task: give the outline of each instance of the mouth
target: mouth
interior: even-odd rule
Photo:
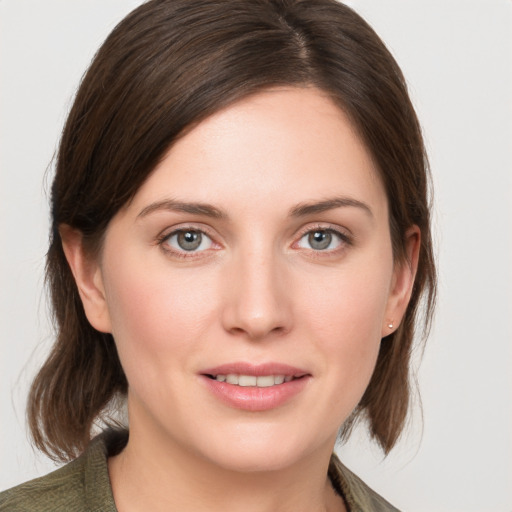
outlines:
[[[222,365],[200,372],[207,389],[224,404],[232,408],[250,411],[264,411],[277,408],[292,400],[306,390],[313,375],[305,371],[291,366],[278,363],[270,363],[257,365],[241,362]]]
[[[287,383],[297,379],[303,378],[305,376],[296,376],[280,374],[276,375],[259,375],[261,376],[229,373],[230,374],[220,374],[214,375],[210,374],[206,374],[207,377],[218,382],[224,382],[233,385],[243,387],[255,387],[264,388],[271,387],[285,383]]]

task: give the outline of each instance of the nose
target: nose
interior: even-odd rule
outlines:
[[[225,330],[232,334],[244,337],[251,340],[262,340],[274,335],[282,335],[290,331],[292,324],[292,308],[285,263],[281,261],[270,251],[259,250],[240,254],[231,264],[224,282],[225,292],[225,298],[222,316],[223,325]]]

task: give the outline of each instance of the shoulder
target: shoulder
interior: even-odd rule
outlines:
[[[0,494],[0,512],[37,512],[73,510],[86,510],[83,506],[84,494],[83,461],[79,458],[59,469],[43,477],[35,479],[8,490]]]
[[[112,433],[105,433],[93,440],[87,450],[79,457],[66,465],[47,475],[30,481],[0,493],[0,512],[116,512],[108,475],[107,459],[109,452],[108,444]]]
[[[400,512],[396,508],[384,499],[384,498],[374,491],[357,476],[341,463],[337,456],[333,454],[329,468],[329,475],[334,487],[344,498],[349,508],[350,512]]]

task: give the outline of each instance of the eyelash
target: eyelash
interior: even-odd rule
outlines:
[[[320,249],[316,250],[312,248],[306,250],[317,257],[324,257],[338,253],[344,250],[348,246],[353,245],[353,237],[349,234],[331,226],[329,226],[319,224],[314,226],[309,226],[300,231],[296,240],[291,246],[296,247],[303,238],[308,235],[315,232],[320,232],[332,234],[338,238],[340,246],[333,249]],[[210,248],[199,251],[195,251],[177,250],[169,246],[168,242],[172,237],[185,232],[193,232],[198,233],[209,238],[212,245],[220,247],[214,240],[214,238],[205,227],[189,226],[181,226],[169,232],[164,232],[158,237],[156,241],[163,251],[179,258],[192,258],[197,257],[210,249]]]
[[[193,251],[177,250],[169,246],[168,242],[172,237],[181,233],[191,232],[198,233],[209,238],[211,241],[212,245],[218,245],[213,240],[213,236],[204,227],[190,226],[181,226],[169,232],[164,232],[157,238],[156,242],[164,252],[170,254],[174,257],[190,259],[191,258],[197,257],[208,250],[208,249],[201,251]]]
[[[353,236],[345,231],[343,231],[338,228],[331,225],[319,224],[312,226],[308,226],[299,233],[298,240],[292,244],[295,246],[307,235],[317,232],[329,233],[337,237],[339,240],[340,247],[334,248],[335,249],[316,250],[312,248],[306,249],[317,257],[326,257],[337,254],[340,252],[353,245]]]

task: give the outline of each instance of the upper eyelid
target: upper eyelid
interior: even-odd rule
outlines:
[[[327,222],[325,223],[317,223],[309,224],[297,230],[297,236],[301,237],[311,232],[316,230],[323,231],[328,231],[336,233],[343,237],[350,238],[354,237],[350,229],[336,225]]]
[[[197,224],[195,225],[192,223],[185,223],[180,225],[164,228],[160,233],[157,238],[162,240],[170,237],[174,234],[184,231],[195,231],[200,232],[205,235],[213,239],[215,236],[212,229],[202,224],[198,226]]]

